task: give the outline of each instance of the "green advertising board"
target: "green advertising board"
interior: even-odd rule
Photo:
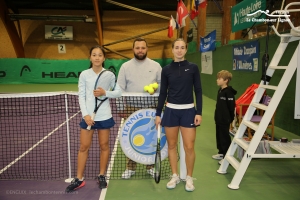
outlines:
[[[265,19],[267,15],[260,13],[262,12],[257,12],[256,14],[249,16],[246,15],[254,13],[257,11],[265,11],[266,7],[266,0],[245,0],[240,3],[233,7],[232,6],[231,13],[231,22],[232,32],[236,32],[240,30],[246,29],[250,27],[255,23],[257,25],[262,23],[264,22],[253,22],[252,18],[256,19],[260,18],[261,19]]]
[[[55,60],[37,59],[33,59],[19,58],[17,59],[0,59],[0,84],[21,84],[25,83],[36,84],[44,83],[53,84],[62,84],[77,83],[80,73],[84,70],[89,68],[90,61],[86,59],[82,60]],[[106,63],[105,68],[113,67],[112,71],[113,69],[117,74],[122,63],[127,60],[111,60],[107,59]]]
[[[90,62],[88,59],[80,60],[54,60],[38,59],[16,58],[10,59],[0,59],[0,84],[67,84],[78,83],[78,79],[81,72],[89,68]],[[122,64],[129,59],[106,59],[104,64],[106,69],[114,71],[117,75]],[[173,59],[153,59],[158,62],[162,67],[170,63]]]

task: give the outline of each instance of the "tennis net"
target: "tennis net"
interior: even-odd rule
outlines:
[[[13,94],[0,94],[0,147],[1,151],[0,160],[0,179],[37,180],[55,180],[70,179],[76,176],[77,164],[77,156],[80,144],[79,137],[80,130],[79,123],[82,118],[79,106],[77,93],[73,92],[57,92],[53,93],[35,93]],[[127,157],[132,154],[133,158],[142,158],[135,153],[128,153],[125,155],[123,149],[128,147],[121,148],[121,144],[122,130],[126,129],[124,123],[131,124],[135,120],[128,118],[132,113],[141,109],[152,109],[156,107],[157,99],[157,95],[140,94],[124,94],[120,99],[110,99],[112,114],[116,124],[111,130],[109,142],[110,148],[110,156],[107,168],[107,176],[111,179],[121,179],[121,176],[127,166]],[[100,148],[98,142],[98,135],[95,131],[93,137],[85,170],[84,177],[87,179],[95,179],[99,172]],[[131,146],[137,145],[136,151],[139,151],[142,147],[147,145],[152,147],[153,151],[156,149],[153,145],[153,141],[156,141],[156,137],[150,137],[150,142],[139,134],[134,133],[136,137],[133,136],[127,140],[132,142]],[[142,164],[138,163],[135,174],[130,179],[142,179],[153,178],[146,171],[145,163]],[[161,175],[162,179],[167,179],[171,172],[167,156],[162,162],[162,170]],[[148,147],[147,155],[155,155],[154,152],[150,152]],[[153,125],[151,129],[153,133]],[[155,116],[152,116],[153,121]]]

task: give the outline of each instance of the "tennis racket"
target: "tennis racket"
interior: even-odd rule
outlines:
[[[117,80],[115,75],[112,71],[108,70],[103,70],[98,76],[96,80],[94,88],[95,90],[99,87],[107,91],[111,91],[115,89],[116,82]],[[94,120],[96,114],[101,105],[108,99],[106,96],[101,96],[99,97],[95,97],[95,106],[91,119]],[[91,126],[89,126],[88,125],[87,130],[91,130]]]
[[[161,128],[160,124],[158,124],[157,141],[156,154],[155,158],[154,173],[154,178],[156,183],[159,183],[160,182],[161,166],[161,155],[160,142],[161,132]]]

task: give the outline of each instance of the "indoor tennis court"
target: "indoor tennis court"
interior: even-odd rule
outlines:
[[[144,2],[135,0],[71,1],[66,0],[42,2],[38,0],[0,0],[0,44],[4,47],[0,49],[0,200],[71,199],[77,200],[82,199],[116,200],[139,199],[202,199],[206,200],[217,199],[227,200],[236,199],[280,199],[293,200],[300,199],[300,173],[299,169],[300,159],[300,103],[300,3],[296,0],[200,0],[173,0]],[[100,150],[98,142],[98,135],[94,133],[84,173],[86,185],[71,193],[66,193],[65,189],[76,176],[78,151],[80,144],[80,122],[82,118],[78,100],[78,78],[82,71],[89,68],[89,48],[99,43],[106,50],[105,67],[118,75],[121,65],[129,59],[133,58],[132,41],[138,36],[146,39],[149,50],[147,56],[156,61],[163,67],[172,62],[172,42],[181,36],[188,45],[185,59],[197,65],[200,71],[203,99],[202,124],[196,128],[197,134],[195,144],[196,159],[193,173],[195,190],[191,193],[185,190],[185,177],[173,190],[168,190],[166,186],[172,173],[168,156],[162,162],[161,180],[158,184],[148,172],[144,164],[138,164],[135,174],[129,179],[122,179],[122,174],[126,168],[127,156],[121,146],[120,138],[124,120],[119,113],[124,102],[133,102],[126,114],[131,115],[134,110],[156,108],[157,95],[139,94],[124,94],[118,99],[109,99],[113,117],[116,123],[111,130],[109,138],[109,155],[106,173],[108,185],[107,189],[99,189],[97,180],[100,164]],[[236,100],[253,84],[258,84],[244,112],[235,112],[235,120],[229,132],[232,142],[222,164],[211,157],[217,153],[216,142],[216,126],[214,117],[218,87],[216,83],[217,73],[222,70],[229,70],[233,76],[230,86],[237,90]],[[180,24],[176,16],[182,8],[183,2],[190,15],[183,16],[186,25]],[[183,169],[180,144],[177,148],[179,169]],[[260,115],[260,122],[251,121],[254,114]],[[264,105],[263,100],[267,95],[271,100]],[[152,152],[155,152],[155,143],[151,143]],[[208,45],[213,48],[205,50]],[[273,23],[265,23],[269,20]],[[244,16],[250,14],[249,18]]]

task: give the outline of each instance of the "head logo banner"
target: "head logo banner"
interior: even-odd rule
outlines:
[[[216,35],[216,30],[213,31],[203,38],[200,38],[200,52],[206,52],[215,50],[216,46],[215,47]]]
[[[155,113],[156,113],[155,109],[142,109],[135,112],[128,117],[124,123],[121,129],[120,136],[120,143],[123,151],[127,157],[134,161],[138,163],[145,164],[154,164],[156,151],[157,137],[157,131],[155,125]],[[166,137],[164,128],[162,128],[161,137],[161,156],[162,160],[166,158],[168,154]]]

